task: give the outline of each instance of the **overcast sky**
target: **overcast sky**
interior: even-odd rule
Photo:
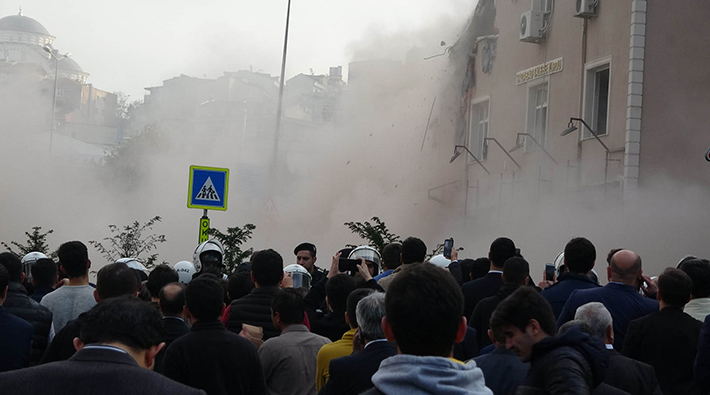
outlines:
[[[24,15],[37,20],[56,38],[55,45],[61,52],[71,52],[74,60],[90,74],[89,81],[102,90],[128,92],[133,100],[142,98],[144,87],[160,85],[164,79],[183,74],[199,77],[217,77],[224,71],[234,71],[250,68],[275,75],[279,74],[287,0],[228,1],[224,0],[126,0],[122,1],[90,0],[0,0],[0,17],[16,14],[21,5]],[[348,46],[375,32],[385,34],[427,26],[445,15],[463,21],[474,9],[476,0],[293,0],[287,69],[287,78],[312,68],[316,74],[328,73],[328,66],[347,65],[353,55]],[[443,37],[431,37],[432,43],[438,43]]]

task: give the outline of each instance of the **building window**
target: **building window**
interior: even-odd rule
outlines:
[[[526,137],[525,147],[527,152],[531,152],[539,149],[538,144],[543,147],[546,145],[547,124],[548,104],[548,83],[544,83],[529,88],[528,101],[527,131],[535,140],[534,142],[530,137]]]
[[[587,65],[586,70],[584,104],[584,119],[598,135],[606,135],[608,132],[609,90],[610,84],[610,63],[607,61],[601,64]],[[582,134],[582,138],[584,139],[593,137],[592,133],[584,127]]]
[[[478,160],[483,160],[487,158],[487,145],[485,140],[488,136],[489,126],[489,119],[490,99],[477,100],[479,101],[474,100],[471,105],[468,143],[468,147]],[[474,163],[475,161],[469,154],[469,163]]]

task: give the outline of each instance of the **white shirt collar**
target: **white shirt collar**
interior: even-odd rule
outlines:
[[[612,344],[605,344],[606,349],[611,350],[613,350],[614,349]]]
[[[124,353],[125,354],[129,354],[124,350],[114,346],[93,344],[95,345],[88,345],[82,348],[85,349],[95,349],[110,350]]]
[[[489,273],[498,273],[502,274],[503,272],[499,270],[490,270]]]
[[[380,342],[385,342],[388,340],[386,339],[377,339],[369,342],[363,347],[366,348],[373,343]]]

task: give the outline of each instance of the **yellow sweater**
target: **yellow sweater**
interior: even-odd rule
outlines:
[[[329,378],[329,364],[332,359],[350,355],[353,351],[352,345],[354,336],[357,329],[351,329],[343,334],[341,339],[323,346],[319,351],[317,357],[316,384],[316,390],[319,391],[325,385]]]

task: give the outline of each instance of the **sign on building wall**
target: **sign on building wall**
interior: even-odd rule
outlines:
[[[563,70],[563,59],[561,56],[560,58],[550,61],[516,73],[516,84],[518,85],[552,74],[559,72]]]

